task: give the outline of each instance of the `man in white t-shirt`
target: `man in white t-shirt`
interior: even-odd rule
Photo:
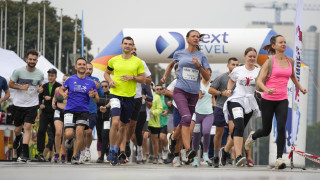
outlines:
[[[130,157],[131,153],[131,150],[129,144],[130,144],[130,140],[134,132],[136,127],[139,114],[142,103],[142,90],[141,83],[137,83],[136,90],[136,94],[134,98],[135,105],[134,110],[130,119],[130,122],[127,129],[126,138],[124,138],[120,147],[120,153],[118,157],[120,162],[120,163],[124,163],[127,157]],[[146,64],[145,61],[142,60],[144,67],[145,70],[146,84],[151,84],[151,73]],[[137,56],[136,51],[137,50],[134,44],[133,49],[131,52],[132,55]]]
[[[13,144],[13,149],[18,149],[21,145],[21,139],[22,141],[22,151],[19,156],[17,160],[19,162],[26,162],[29,157],[29,141],[31,137],[31,126],[35,121],[39,107],[39,93],[43,93],[42,83],[44,79],[44,75],[42,71],[36,68],[36,65],[38,61],[38,51],[31,49],[33,50],[28,50],[26,60],[27,66],[20,67],[14,70],[10,78],[9,85],[10,88],[16,89],[15,95],[13,99],[14,111],[14,120],[15,130],[14,130],[16,137]],[[24,133],[22,139],[22,128],[24,128]]]

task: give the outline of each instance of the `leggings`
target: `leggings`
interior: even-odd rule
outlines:
[[[233,120],[234,124],[234,130],[231,135],[232,139],[235,136],[239,137],[243,137],[244,130],[248,123],[253,113],[254,112],[251,112],[247,114],[245,114],[245,112],[243,108],[240,103],[227,101],[228,110],[230,115]]]
[[[203,152],[208,152],[210,140],[210,133],[213,122],[213,114],[204,115],[196,113],[196,123],[193,134],[192,143],[193,149],[197,152],[199,148],[201,137],[201,133],[203,136]]]
[[[252,135],[252,139],[254,140],[258,138],[267,136],[270,134],[272,127],[274,113],[277,121],[277,132],[278,134],[276,142],[277,144],[277,158],[281,158],[282,157],[285,144],[285,129],[288,111],[288,101],[287,99],[279,101],[272,101],[261,98],[262,120],[262,122],[263,128],[258,130]]]
[[[137,144],[137,146],[142,146],[143,139],[142,132],[144,125],[146,121],[147,116],[146,111],[142,111],[144,112],[140,112],[138,118],[137,124],[136,125],[135,132]]]

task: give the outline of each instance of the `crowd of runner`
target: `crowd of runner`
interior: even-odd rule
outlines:
[[[273,113],[277,119],[277,154],[275,168],[282,169],[286,167],[285,161],[281,158],[285,144],[285,127],[288,111],[288,103],[287,86],[289,78],[304,95],[308,91],[299,84],[295,76],[293,60],[285,55],[286,41],[284,37],[280,35],[275,36],[270,39],[270,44],[263,48],[271,55],[261,68],[256,65],[257,55],[256,49],[249,47],[245,50],[242,57],[230,57],[226,62],[228,71],[211,80],[212,73],[206,55],[200,51],[201,34],[195,30],[190,30],[186,36],[187,48],[174,52],[173,61],[169,63],[159,84],[153,84],[150,71],[145,61],[138,58],[137,51],[132,37],[124,37],[121,43],[122,53],[110,59],[102,81],[92,75],[94,66],[84,58],[77,58],[75,65],[76,75],[64,75],[61,84],[56,81],[57,73],[55,69],[48,70],[48,82],[43,84],[44,76],[43,72],[36,67],[38,60],[38,53],[34,50],[28,50],[26,59],[27,65],[14,70],[7,86],[1,78],[1,88],[7,93],[0,103],[9,98],[10,94],[8,87],[16,90],[13,99],[14,111],[13,116],[15,128],[15,139],[13,145],[18,155],[17,161],[25,163],[29,160],[34,158],[38,161],[43,162],[82,164],[88,162],[94,162],[99,163],[108,162],[113,165],[125,164],[131,161],[135,163],[171,164],[175,167],[190,165],[197,167],[201,165],[207,165],[216,168],[229,164],[237,166],[244,166],[253,167],[252,146],[256,139],[270,134],[273,120]],[[35,122],[39,108],[40,112],[39,126],[37,136],[37,153],[35,157],[29,157],[29,142],[31,138],[31,127]],[[92,142],[94,129],[96,128],[98,159],[91,159],[90,147]],[[261,116],[263,127],[255,132],[250,124]],[[173,68],[176,78],[165,88],[166,80]],[[50,137],[46,146],[45,142],[46,133]],[[245,63],[240,65],[238,60],[243,58]],[[261,91],[262,95],[258,98],[257,90]]]

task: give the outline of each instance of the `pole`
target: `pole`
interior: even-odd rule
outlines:
[[[1,20],[0,27],[0,48],[4,47],[3,46],[3,8],[1,5],[1,15],[0,22]]]
[[[84,57],[84,25],[83,20],[84,22],[83,15],[83,9],[82,11],[82,21],[81,24],[82,24],[81,28],[82,26],[81,30],[82,28],[81,35],[81,42],[82,46],[80,47],[82,47],[81,56]]]
[[[75,64],[76,60],[76,56],[77,42],[77,16],[76,14],[75,21],[75,31],[74,29],[75,33],[74,41],[73,52],[73,61]]]
[[[20,50],[20,13],[18,13],[18,20],[17,35],[17,54],[20,58],[21,57]]]
[[[60,33],[59,42],[59,46],[58,61],[58,69],[61,70],[61,59],[62,45],[62,10],[64,9],[61,9],[60,25]]]
[[[6,44],[7,38],[7,0],[5,0],[5,22],[4,37],[4,41],[3,48],[6,49],[6,46],[7,42]]]
[[[38,29],[37,44],[37,51],[40,52],[40,26],[41,17],[40,13],[41,14],[39,9],[38,14]]]
[[[25,12],[26,14],[25,10],[25,6],[26,2],[24,0],[23,2],[23,24],[22,39],[22,52],[21,57],[24,57],[24,53],[25,41]]]
[[[65,73],[68,74],[70,73],[68,73],[69,63],[69,50],[67,51],[66,62],[66,66]]]
[[[54,66],[57,67],[56,56],[57,47],[57,43],[55,41],[54,46]]]
[[[43,54],[42,54],[45,58],[45,53],[46,39],[46,0],[44,0],[44,10],[43,19],[44,17],[43,22]]]

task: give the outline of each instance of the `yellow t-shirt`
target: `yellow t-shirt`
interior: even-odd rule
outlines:
[[[120,78],[123,75],[128,75],[132,76],[133,75],[137,76],[137,75],[145,72],[145,70],[142,62],[138,57],[134,56],[133,56],[129,59],[124,59],[123,60],[122,55],[118,55],[109,60],[108,65],[108,67],[113,69],[114,73],[112,80],[115,82],[115,88],[110,88],[110,92],[111,94],[123,97],[131,97],[135,96],[136,87],[137,83],[136,81],[132,80],[125,82],[121,81]]]

